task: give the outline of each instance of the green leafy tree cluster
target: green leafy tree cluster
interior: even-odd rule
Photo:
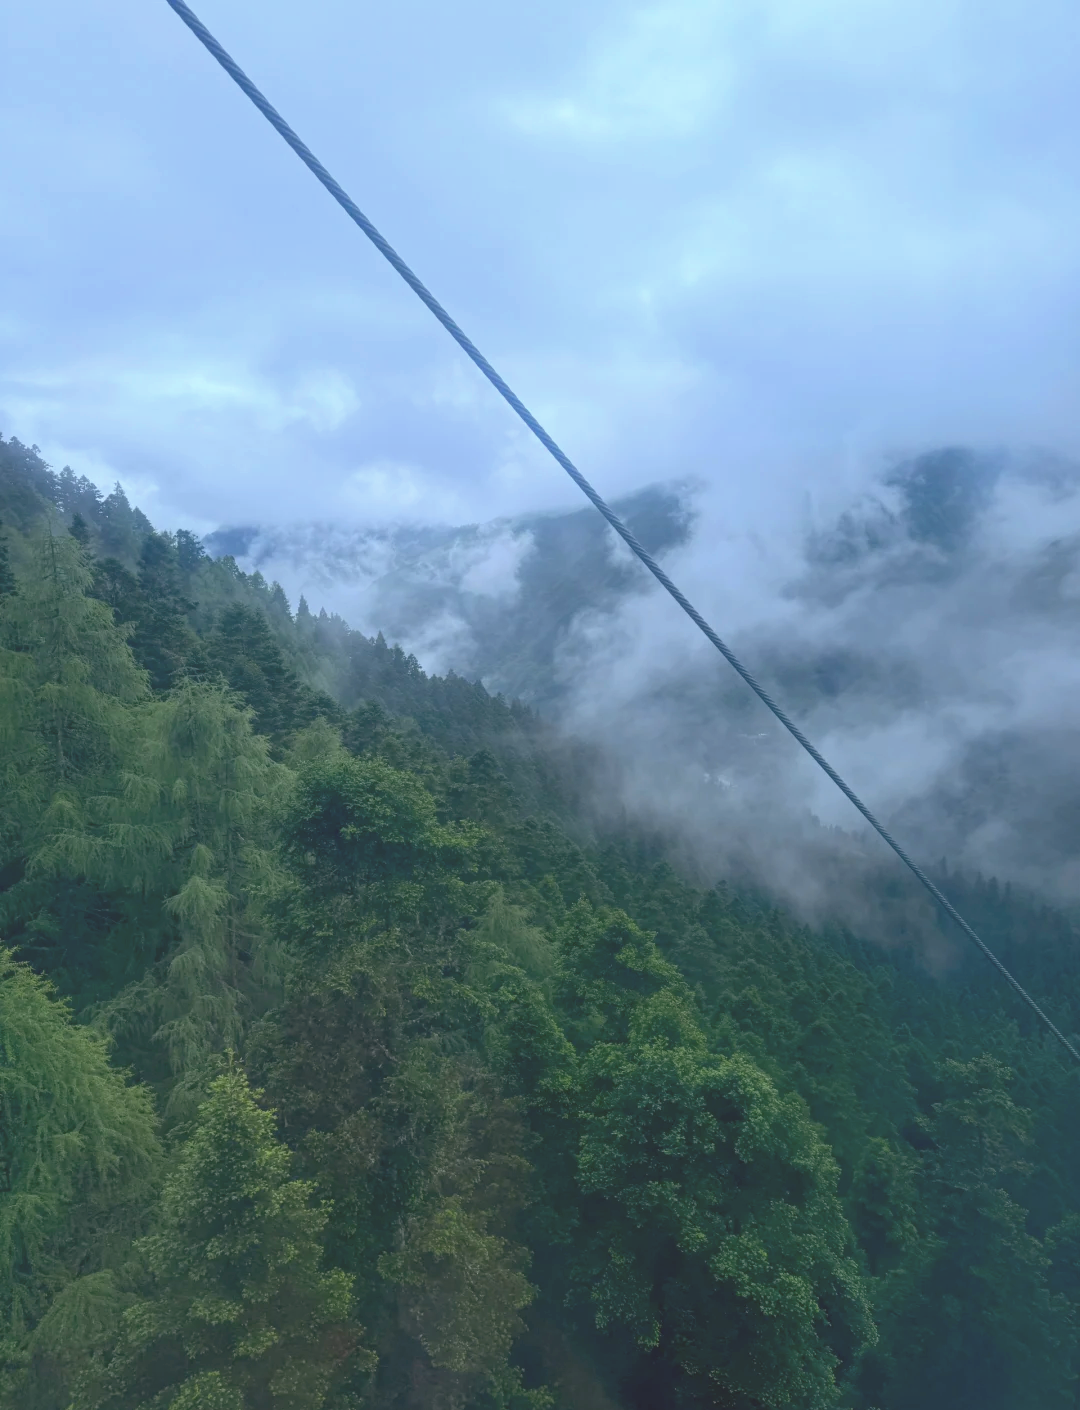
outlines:
[[[852,1410],[1004,1410],[1075,1405],[1080,1343],[1080,1139],[1073,1078],[982,974],[961,965],[943,979],[841,927],[811,930],[745,889],[690,885],[660,838],[627,825],[602,832],[580,804],[593,776],[583,752],[551,744],[536,718],[460,678],[430,679],[406,653],[303,604],[294,619],[280,587],[207,555],[193,534],[157,535],[124,497],[43,465],[35,450],[0,440],[0,500],[9,551],[0,599],[0,932],[15,952],[0,959],[0,1405],[5,1410],[322,1407],[328,1410],[633,1410],[844,1406]],[[947,882],[1071,1033],[1080,1023],[1073,921],[993,882],[948,875]],[[882,892],[867,907],[907,904]]]
[[[260,1107],[241,1070],[233,1069],[216,1078],[162,1188],[152,1231],[136,1247],[145,1268],[146,1291],[122,1313],[118,1337],[106,1356],[81,1378],[72,1410],[136,1410],[144,1405],[235,1410],[320,1410],[350,1362],[369,1367],[373,1357],[362,1347],[362,1331],[353,1321],[351,1279],[339,1269],[322,1269],[322,1237],[329,1211],[314,1199],[314,1185],[290,1177],[291,1153],[276,1139],[274,1114]]]
[[[62,1403],[78,1346],[92,1345],[107,1329],[118,1302],[117,1276],[152,1193],[159,1157],[157,1122],[148,1090],[128,1083],[124,1074],[110,1064],[107,1044],[99,1034],[73,1023],[68,1006],[54,996],[48,983],[0,947],[0,1403],[33,1407]]]
[[[872,1318],[837,1187],[839,1170],[797,1095],[782,1095],[747,1055],[713,1052],[682,977],[628,917],[580,904],[561,930],[561,986],[572,1035],[580,1054],[571,1101],[581,1127],[576,1154],[581,1250],[572,1264],[572,1277],[587,1297],[599,1328],[624,1328],[649,1358],[641,1373],[660,1387],[681,1371],[681,1404],[816,1407],[837,1403],[837,1368],[849,1367],[874,1336]]]

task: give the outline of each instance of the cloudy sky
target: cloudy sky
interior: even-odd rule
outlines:
[[[546,0],[544,6],[473,0],[357,4],[354,0],[198,0],[194,8],[605,492],[691,475],[728,497],[733,513],[858,475],[883,459],[942,442],[1080,449],[1079,83],[1080,7],[1072,0]],[[37,0],[0,15],[0,427],[109,486],[117,477],[160,525],[474,519],[572,503],[574,493],[441,331],[160,0]]]

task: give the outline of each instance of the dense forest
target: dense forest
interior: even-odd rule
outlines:
[[[887,947],[840,925],[813,929],[731,876],[706,886],[632,819],[600,829],[588,821],[589,758],[555,741],[533,713],[454,675],[436,679],[379,636],[373,640],[205,549],[192,533],[159,534],[118,488],[109,496],[14,440],[0,440],[0,1399],[3,1410],[690,1410],[1053,1410],[1080,1405],[1080,1138],[1076,1076],[986,967],[967,962],[932,973],[915,942]],[[990,878],[941,872],[950,894],[1071,1035],[1080,1029],[1079,936],[1070,917]],[[880,904],[911,904],[886,866]]]

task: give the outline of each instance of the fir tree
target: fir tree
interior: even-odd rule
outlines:
[[[259,954],[260,933],[252,893],[275,875],[269,854],[271,805],[288,780],[284,770],[269,759],[265,740],[254,734],[248,715],[217,688],[187,682],[157,709],[146,770],[158,787],[155,816],[171,840],[169,876],[165,905],[177,939],[166,958],[159,991],[157,1040],[166,1045],[174,1071],[196,1070],[209,1052],[220,1051],[238,1039],[244,991],[251,981],[248,967]]]
[[[73,1410],[135,1410],[147,1404],[238,1410],[319,1410],[336,1382],[358,1361],[370,1364],[373,1358],[361,1348],[361,1329],[351,1320],[352,1282],[342,1271],[322,1271],[322,1240],[329,1210],[314,1201],[315,1185],[290,1178],[290,1153],[275,1137],[273,1113],[260,1107],[242,1072],[234,1068],[217,1078],[163,1188],[154,1232],[140,1244],[152,1286],[150,1292],[124,1313],[121,1335],[106,1368],[87,1377],[74,1399]]]
[[[54,997],[49,985],[0,947],[0,1406],[31,1405],[41,1384],[78,1360],[79,1339],[94,1333],[76,1314],[96,1297],[114,1303],[109,1276],[99,1277],[123,1257],[128,1239],[138,1226],[139,1199],[147,1197],[158,1157],[156,1122],[147,1090],[127,1085],[124,1075],[109,1066],[106,1042],[97,1034],[73,1024],[67,1006]]]
[[[80,990],[95,972],[95,942],[113,921],[88,877],[110,851],[113,865],[128,853],[107,847],[98,832],[104,798],[121,787],[121,773],[135,762],[139,729],[138,705],[146,696],[146,684],[108,607],[88,595],[92,570],[75,539],[46,530],[33,545],[18,597],[0,599],[0,933],[66,986],[70,979]]]
[[[56,478],[55,492],[50,496],[65,515],[77,513],[93,524],[99,524],[102,513],[102,497],[96,485],[85,476],[76,476],[69,466],[65,466]]]
[[[100,832],[108,846],[94,875],[124,894],[122,920],[109,944],[128,962],[127,985],[107,998],[99,1014],[129,1061],[161,1090],[170,1114],[183,1113],[205,1086],[214,1056],[240,1042],[246,1018],[275,990],[273,953],[265,946],[260,911],[264,891],[272,891],[277,876],[270,850],[272,811],[276,795],[288,784],[288,771],[268,758],[267,742],[252,732],[249,715],[218,686],[187,681],[143,712],[143,727],[127,792],[102,802]],[[91,848],[80,861],[88,869],[96,859]]]
[[[237,604],[226,610],[209,644],[211,662],[234,690],[240,692],[253,710],[259,730],[279,743],[290,733],[310,722],[319,711],[320,705],[313,692],[302,684],[291,669],[262,612]]]
[[[201,566],[209,560],[202,542],[196,535],[186,530],[178,530],[176,536],[176,546],[177,560],[181,573],[188,577],[194,575]]]
[[[134,513],[120,482],[116,482],[113,491],[101,501],[99,513],[99,529],[103,546],[108,554],[131,560],[137,552],[141,526],[136,522]]]
[[[146,698],[146,682],[107,606],[87,595],[92,573],[80,546],[68,535],[55,536],[48,528],[37,540],[17,596],[0,601],[0,869],[0,926],[7,938],[35,944],[38,963],[67,965],[85,938],[81,924],[96,901],[81,881],[59,882],[60,875],[85,875],[100,799],[119,786],[121,769],[133,761],[138,731],[137,705]]]
[[[930,1179],[926,1205],[935,1215],[935,1257],[926,1261],[916,1295],[934,1313],[926,1318],[892,1388],[881,1399],[890,1410],[908,1403],[916,1381],[929,1374],[944,1403],[978,1405],[989,1410],[1064,1410],[1076,1403],[1069,1349],[1075,1335],[1067,1302],[1050,1290],[1051,1257],[1026,1227],[1027,1213],[1014,1196],[1030,1174],[1024,1151],[1030,1143],[1031,1116],[1011,1098],[1012,1075],[1001,1061],[984,1054],[969,1063],[947,1060],[940,1071],[944,1092],[923,1125],[932,1142],[924,1159]]]
[[[9,733],[8,761],[24,779],[34,773],[55,786],[75,779],[95,766],[110,749],[120,745],[115,732],[124,704],[144,697],[147,683],[105,605],[87,595],[92,584],[92,570],[80,546],[69,535],[57,536],[47,529],[36,541],[31,569],[18,596],[8,601],[3,613],[0,671],[23,688],[10,698],[16,707],[6,721]]]
[[[118,626],[133,628],[139,619],[142,607],[138,583],[134,575],[116,558],[110,557],[93,563],[93,578],[92,595],[109,605]]]
[[[168,690],[176,681],[179,674],[194,666],[197,672],[202,660],[201,645],[188,623],[188,617],[197,605],[185,596],[180,585],[175,547],[166,536],[150,533],[144,540],[139,559],[138,584],[138,610],[132,642],[133,653],[149,675],[152,686],[159,691]]]
[[[4,530],[3,521],[0,519],[0,599],[13,595],[16,591],[16,581],[10,562],[9,551]]]

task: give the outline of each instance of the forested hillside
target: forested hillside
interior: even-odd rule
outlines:
[[[457,677],[429,678],[401,651],[302,604],[294,614],[280,588],[208,554],[192,534],[158,534],[119,489],[108,497],[14,441],[0,441],[0,1399],[3,1410],[705,1410],[1062,1410],[1080,1404],[1080,1138],[1076,1076],[987,969],[965,962],[931,973],[906,885],[883,867],[875,902],[901,921],[890,949],[839,925],[812,930],[730,878],[694,885],[664,841],[627,820],[603,830],[589,820],[590,757],[556,745],[531,713]],[[1078,935],[1070,918],[990,879],[948,873],[948,891],[1071,1035],[1080,1029]]]
[[[1080,463],[1030,450],[1007,453],[945,445],[900,462],[864,468],[849,490],[823,491],[821,504],[733,506],[734,485],[654,487],[618,502],[617,510],[777,699],[782,699],[841,772],[857,780],[893,831],[918,841],[920,855],[1011,878],[1059,905],[1080,905],[1075,845],[1080,744],[1072,666],[1080,614]],[[818,884],[817,838],[802,825],[806,813],[828,810],[815,777],[781,744],[754,697],[657,597],[655,586],[590,506],[578,511],[453,526],[283,524],[218,531],[206,540],[214,553],[235,552],[242,568],[261,571],[414,649],[428,669],[455,668],[530,704],[615,765],[605,787],[584,800],[611,822],[623,804],[702,857],[708,867],[747,871],[816,920],[836,907]],[[829,820],[849,827],[847,807],[839,801]]]

